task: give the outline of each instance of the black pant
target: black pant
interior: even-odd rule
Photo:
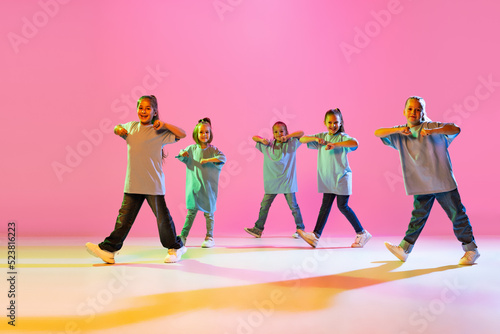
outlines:
[[[123,199],[122,205],[119,211],[114,230],[103,242],[99,244],[100,248],[111,252],[115,252],[121,249],[124,241],[128,234],[145,199],[146,199],[153,212],[156,217],[160,239],[163,247],[170,249],[172,248],[177,249],[181,248],[183,244],[180,238],[176,236],[176,232],[174,223],[165,202],[164,195],[155,195],[133,194],[125,193]]]

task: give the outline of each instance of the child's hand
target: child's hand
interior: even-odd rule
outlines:
[[[411,135],[412,134],[409,127],[407,126],[403,127],[402,127],[400,131],[401,134],[407,136]]]
[[[156,120],[153,125],[153,126],[155,130],[159,130],[162,129],[165,123],[159,120]]]
[[[203,165],[209,162],[208,159],[201,159],[200,162],[201,165]]]
[[[286,136],[282,136],[280,139],[280,141],[284,143],[288,141],[289,138],[287,134]]]
[[[185,157],[189,157],[189,153],[186,151],[185,151],[181,154],[180,155],[180,156]]]
[[[321,145],[326,145],[326,141],[324,139],[320,138],[316,138],[316,141]]]
[[[261,143],[265,145],[269,145],[269,140],[264,138],[265,139],[262,139]]]
[[[336,144],[334,143],[327,143],[325,149],[326,150],[330,150],[335,148],[336,146]]]
[[[126,138],[127,134],[128,136],[128,131],[124,128],[122,127],[120,127],[116,129],[115,134],[123,138]]]

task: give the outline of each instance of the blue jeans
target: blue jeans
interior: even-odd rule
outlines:
[[[359,221],[357,217],[353,211],[348,205],[349,195],[338,195],[331,193],[324,193],[323,200],[317,220],[314,232],[319,239],[322,233],[328,219],[335,197],[337,197],[337,205],[340,211],[346,218],[350,223],[357,233],[362,233],[364,230]]]
[[[181,234],[183,237],[187,238],[189,234],[191,228],[198,211],[197,209],[188,209],[188,213],[187,213],[185,221]],[[207,230],[206,237],[213,237],[214,221],[214,213],[204,213],[204,214],[206,221],[206,228]]]
[[[124,241],[128,234],[145,199],[146,199],[153,212],[156,217],[161,244],[166,248],[170,249],[172,248],[177,249],[181,248],[183,244],[180,238],[176,236],[175,226],[165,202],[164,195],[155,195],[133,194],[125,193],[123,199],[116,222],[114,231],[99,245],[100,248],[111,252],[115,252],[121,249]]]
[[[411,252],[416,241],[424,227],[429,215],[435,199],[436,199],[453,223],[453,230],[457,239],[462,243],[462,247],[466,252],[477,248],[474,239],[472,228],[464,206],[461,201],[460,196],[457,189],[447,192],[437,193],[422,195],[414,195],[414,208],[410,222],[405,236],[400,245],[407,253]]]
[[[261,207],[259,212],[259,216],[257,221],[254,227],[262,231],[268,215],[270,207],[275,198],[278,194],[265,194],[263,199],[261,203]],[[295,193],[286,193],[282,195],[284,195],[294,218],[297,229],[303,230],[305,228],[303,222],[299,206],[298,206]]]

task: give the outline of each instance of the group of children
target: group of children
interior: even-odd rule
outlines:
[[[121,248],[145,198],[156,217],[161,243],[168,251],[164,263],[178,262],[186,251],[185,245],[192,225],[198,211],[204,212],[207,231],[202,247],[209,248],[214,246],[213,232],[220,171],[226,160],[225,155],[216,147],[211,144],[213,137],[212,127],[209,117],[199,120],[193,131],[192,137],[195,143],[182,150],[176,158],[186,164],[186,205],[188,211],[181,234],[177,236],[174,223],[165,202],[164,174],[162,170],[163,146],[177,141],[187,136],[183,130],[159,119],[157,98],[151,94],[138,99],[137,110],[139,120],[116,126],[113,132],[126,140],[128,149],[128,161],[123,201],[112,233],[100,244],[86,243],[87,250],[107,263],[115,263],[114,256]],[[346,135],[341,110],[333,109],[326,112],[324,122],[327,131],[306,137],[301,130],[290,134],[285,123],[279,121],[273,125],[273,141],[255,135],[256,148],[264,154],[264,195],[255,227],[245,228],[246,232],[257,238],[261,237],[271,204],[278,194],[284,194],[295,221],[296,229],[294,237],[301,238],[311,246],[316,248],[336,197],[339,210],[356,230],[356,237],[351,247],[361,248],[371,239],[371,234],[363,228],[355,213],[347,204],[352,191],[351,171],[346,154],[357,149],[358,143],[356,139]],[[375,131],[375,135],[381,138],[383,143],[398,150],[401,161],[406,192],[414,197],[414,210],[405,236],[399,245],[384,243],[389,250],[402,261],[406,260],[426,222],[435,198],[453,223],[453,229],[465,252],[458,264],[473,265],[479,256],[471,225],[461,202],[452,170],[448,150],[448,146],[461,131],[455,124],[432,122],[425,113],[425,102],[421,97],[413,96],[406,100],[404,111],[407,123],[393,128],[382,128]],[[323,194],[323,200],[313,232],[306,232],[297,200],[296,151],[302,143],[307,143],[307,147],[318,150],[317,167],[318,191]]]

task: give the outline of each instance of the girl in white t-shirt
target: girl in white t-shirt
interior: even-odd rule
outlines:
[[[357,234],[354,242],[350,247],[361,248],[371,239],[371,234],[362,227],[357,217],[353,211],[348,205],[348,201],[352,191],[351,171],[346,154],[358,148],[358,141],[344,133],[344,124],[341,111],[337,108],[326,112],[324,120],[324,124],[328,131],[316,134],[312,136],[305,136],[300,139],[301,142],[306,143],[309,148],[318,150],[318,159],[317,163],[318,177],[318,191],[323,194],[323,200],[317,220],[317,222],[313,232],[309,233],[299,230],[298,232],[300,237],[313,247],[316,247],[328,218],[333,202],[337,197],[337,205],[340,211],[347,219],[351,223]]]
[[[186,251],[180,238],[176,237],[175,226],[165,202],[165,189],[164,176],[162,168],[163,150],[164,145],[176,142],[186,136],[184,130],[159,120],[157,99],[153,94],[140,97],[137,103],[137,113],[139,120],[115,126],[114,133],[127,141],[128,159],[123,201],[116,222],[114,231],[100,244],[87,243],[86,246],[89,253],[111,264],[115,263],[114,255],[122,248],[123,243],[129,232],[145,199],[156,216],[160,239],[163,246],[169,250],[164,262],[168,263],[177,262]]]

